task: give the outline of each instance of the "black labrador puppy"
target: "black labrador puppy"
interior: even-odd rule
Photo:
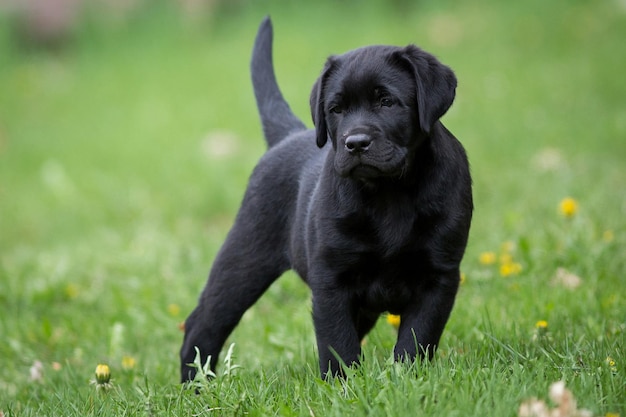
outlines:
[[[255,168],[233,227],[216,258],[197,307],[186,320],[184,342],[180,353],[182,382],[194,379],[196,371],[191,366],[198,348],[204,364],[210,354],[211,369],[215,369],[220,349],[244,313],[285,270],[294,269],[311,288],[320,369],[323,376],[341,374],[341,362],[351,365],[359,362],[361,340],[373,327],[381,313],[387,311],[402,317],[394,353],[397,360],[412,360],[417,356],[431,358],[450,314],[460,280],[459,266],[466,247],[473,209],[470,172],[463,145],[438,121],[452,104],[457,81],[451,69],[417,47],[370,46],[329,58],[312,91],[310,101],[315,130],[308,130],[291,111],[277,86],[272,61],[272,26],[268,18],[259,27],[251,64],[252,80],[268,149]]]

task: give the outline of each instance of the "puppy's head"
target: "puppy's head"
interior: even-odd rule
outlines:
[[[313,88],[310,101],[312,115],[316,130],[317,145],[322,148],[330,137],[334,151],[334,166],[337,173],[344,177],[367,180],[379,178],[400,177],[407,172],[417,148],[428,137],[435,122],[450,108],[455,96],[456,78],[451,70],[433,56],[412,45],[403,48],[388,46],[372,46],[354,50],[343,55],[330,57]]]

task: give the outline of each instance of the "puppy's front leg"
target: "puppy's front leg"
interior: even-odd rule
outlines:
[[[348,366],[358,363],[360,352],[360,343],[352,309],[352,301],[349,293],[342,289],[325,287],[327,288],[313,288],[313,317],[319,354],[319,363],[322,377],[342,375],[342,369],[339,359]]]
[[[459,283],[459,270],[447,273],[440,273],[430,280],[431,285],[420,293],[419,297],[402,312],[398,338],[394,351],[395,358],[399,361],[405,360],[412,361],[417,356],[424,358],[432,359],[453,306]]]

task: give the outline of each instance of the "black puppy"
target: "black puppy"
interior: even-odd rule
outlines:
[[[255,43],[251,66],[254,90],[269,149],[253,172],[236,221],[215,261],[197,307],[186,320],[184,342],[180,353],[182,381],[194,379],[195,369],[190,367],[198,347],[203,363],[211,355],[211,369],[215,369],[220,349],[244,313],[283,272],[292,268],[311,286],[313,301],[313,316],[322,375],[341,373],[340,360],[349,365],[359,362],[360,342],[385,310],[402,316],[394,353],[397,360],[412,360],[417,356],[432,357],[452,308],[459,283],[459,266],[466,246],[473,208],[468,162],[463,147],[438,119],[452,106],[457,80],[450,69],[417,47],[370,46],[329,58],[309,98],[316,131],[310,131],[291,111],[277,86],[272,63],[272,26],[268,18],[260,26]]]

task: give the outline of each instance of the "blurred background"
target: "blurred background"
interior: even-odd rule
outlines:
[[[542,193],[547,195],[566,185],[563,194],[595,192],[578,188],[577,174],[566,161],[579,158],[608,158],[596,168],[623,165],[625,128],[625,83],[620,82],[626,55],[620,39],[624,32],[626,4],[620,0],[598,2],[562,1],[515,4],[493,0],[466,3],[453,1],[302,1],[136,0],[0,0],[0,162],[2,210],[0,246],[20,241],[38,241],[84,233],[84,223],[125,222],[132,210],[164,212],[173,217],[202,215],[205,219],[232,218],[249,171],[264,148],[249,80],[248,60],[257,25],[265,14],[272,14],[275,27],[275,59],[280,85],[295,111],[309,124],[308,93],[327,56],[370,43],[418,44],[455,69],[459,80],[456,103],[443,120],[468,148],[473,164],[479,208],[496,207],[503,213],[517,210],[517,197],[524,193],[523,204],[548,202],[532,191],[537,180],[549,188]],[[524,176],[529,168],[552,171],[568,167],[565,183]],[[494,190],[492,185],[506,181],[506,189]],[[479,209],[477,219],[488,223],[491,216],[483,218]]]
[[[0,0],[0,307],[1,357],[10,358],[4,370],[11,376],[36,358],[94,364],[90,358],[118,357],[123,349],[145,362],[165,365],[163,380],[175,379],[176,355],[181,336],[177,327],[194,305],[213,258],[233,220],[250,173],[265,148],[249,78],[248,62],[256,30],[264,15],[271,14],[274,24],[275,65],[279,83],[293,110],[311,127],[307,98],[327,56],[368,44],[417,44],[451,67],[459,79],[456,102],[442,120],[467,148],[473,172],[476,211],[464,268],[468,283],[445,338],[453,343],[478,338],[467,322],[478,323],[483,312],[488,310],[497,334],[512,323],[559,317],[565,322],[572,310],[559,310],[559,303],[542,287],[560,266],[593,280],[592,290],[566,305],[577,311],[594,306],[598,323],[623,323],[624,298],[610,298],[623,283],[624,254],[621,250],[626,229],[626,2],[622,0],[437,1],[433,0],[356,1],[220,0]],[[307,289],[294,278],[282,281],[255,310],[272,342],[267,346],[251,335],[247,347],[259,351],[243,360],[272,357],[258,349],[288,349],[290,338],[305,335],[302,349],[313,350],[309,312],[300,306],[308,299]],[[497,281],[498,272],[480,265],[479,253],[498,250],[504,242],[512,242],[522,271],[505,281]],[[568,223],[559,216],[558,203],[568,195],[577,201],[579,217]],[[128,331],[122,347],[96,341],[109,340],[121,322]],[[288,309],[288,320],[276,320],[276,304]],[[7,377],[3,386],[15,386],[14,377]],[[604,307],[593,300],[613,299]]]

